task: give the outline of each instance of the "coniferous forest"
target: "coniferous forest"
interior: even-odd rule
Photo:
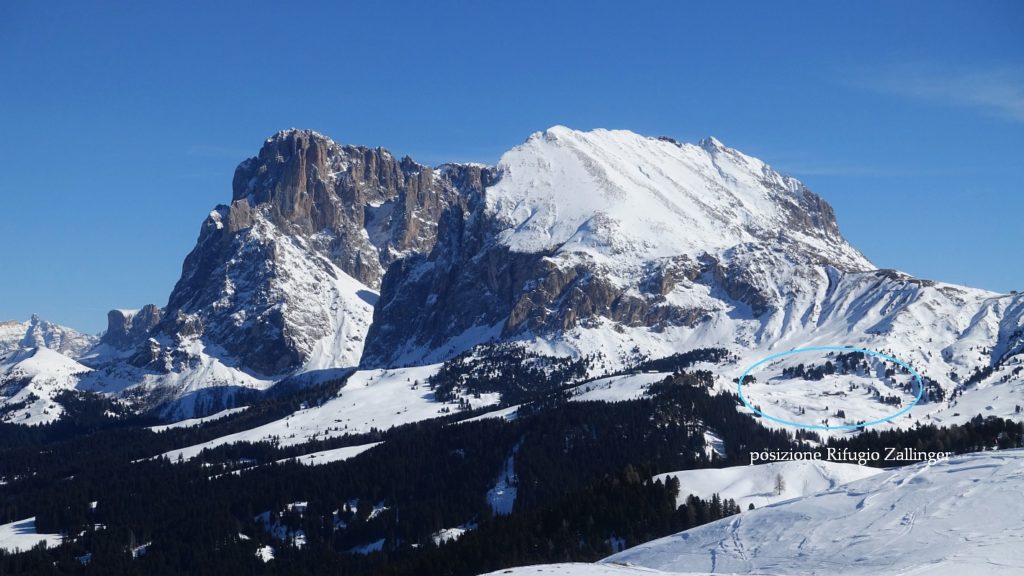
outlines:
[[[527,368],[490,371],[503,382],[482,382],[475,363],[446,366],[430,385],[444,393],[494,391],[513,385],[512,397],[524,403],[513,420],[494,418],[460,423],[449,417],[282,449],[269,442],[222,445],[188,461],[171,461],[157,454],[253,427],[343,391],[344,380],[256,399],[249,410],[197,427],[153,432],[144,427],[154,422],[138,416],[103,417],[116,407],[99,396],[81,395],[64,398],[70,415],[56,424],[33,428],[0,424],[0,524],[35,516],[38,532],[63,534],[61,546],[0,554],[0,574],[234,574],[471,575],[512,566],[555,561],[593,561],[626,547],[742,512],[732,500],[680,495],[677,481],[653,482],[652,476],[667,471],[746,464],[751,450],[822,449],[821,438],[764,428],[752,417],[738,412],[736,396],[711,393],[709,371],[685,371],[692,362],[722,359],[709,351],[644,363],[676,370],[639,399],[611,403],[570,401],[560,381],[573,381],[584,373],[581,365],[523,358],[504,348],[505,363]],[[860,450],[886,445],[959,452],[1021,446],[1022,425],[980,416],[963,426],[866,433],[824,444]],[[383,443],[349,460],[313,466],[299,464],[289,458],[314,451],[375,442]],[[516,495],[508,507],[500,510],[487,496],[503,478]],[[704,433],[713,429],[725,446],[721,454],[707,449]],[[545,363],[559,377],[531,381]],[[463,534],[448,541],[438,535],[455,528]]]

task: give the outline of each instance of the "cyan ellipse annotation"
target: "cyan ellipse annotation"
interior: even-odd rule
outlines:
[[[785,425],[814,430],[845,430],[870,427],[890,421],[910,411],[921,400],[924,389],[924,384],[921,376],[914,368],[907,363],[892,356],[868,349],[852,347],[835,346],[797,348],[769,356],[757,362],[745,370],[738,380],[737,388],[740,399],[746,407],[756,414],[768,420]],[[857,352],[877,357],[897,364],[910,372],[917,383],[917,394],[911,403],[894,414],[873,421],[854,424],[832,425],[817,425],[791,421],[769,415],[754,407],[745,396],[743,390],[744,381],[757,369],[761,366],[776,359],[796,354],[810,352],[839,352],[844,353]]]

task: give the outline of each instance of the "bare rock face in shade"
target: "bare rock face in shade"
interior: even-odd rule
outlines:
[[[199,336],[219,346],[247,368],[266,375],[283,374],[300,366],[309,358],[317,342],[339,331],[338,323],[368,324],[371,318],[357,305],[351,318],[335,315],[347,295],[337,285],[340,273],[363,287],[361,298],[371,306],[387,266],[404,256],[427,252],[435,245],[439,215],[461,199],[458,185],[479,186],[484,168],[460,168],[456,183],[441,171],[417,164],[409,158],[397,159],[385,149],[340,145],[311,130],[287,130],[267,140],[258,155],[241,163],[234,174],[232,204],[215,208],[204,223],[195,249],[186,258],[181,277],[169,298],[163,332]],[[358,363],[361,345],[348,356],[349,365]]]

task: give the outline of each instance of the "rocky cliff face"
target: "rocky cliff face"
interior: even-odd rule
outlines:
[[[219,348],[245,368],[266,375],[282,375],[312,361],[314,368],[356,365],[385,268],[398,259],[432,249],[442,213],[462,202],[462,188],[481,187],[490,177],[486,168],[465,166],[436,171],[406,158],[398,159],[385,150],[340,145],[313,131],[288,129],[267,140],[257,156],[242,163],[234,173],[232,204],[215,208],[204,223],[195,249],[186,257],[181,276],[170,297],[159,331],[176,339],[197,338]]]
[[[128,349],[147,339],[150,333],[161,321],[163,312],[160,308],[152,304],[148,304],[139,310],[130,310],[116,309],[108,312],[108,327],[99,341],[118,349]]]
[[[725,309],[757,318],[781,309],[785,298],[779,287],[792,273],[813,283],[828,282],[818,270],[825,265],[841,271],[870,270],[872,265],[842,238],[830,206],[797,181],[779,174],[764,164],[708,138],[696,146],[624,132],[599,131],[584,133],[558,127],[534,136],[501,158],[495,185],[446,213],[434,251],[396,263],[385,279],[363,361],[368,366],[420,361],[438,351],[455,351],[470,340],[462,336],[486,327],[489,336],[505,338],[551,336],[608,322],[613,326],[661,331],[671,328],[695,328]]]

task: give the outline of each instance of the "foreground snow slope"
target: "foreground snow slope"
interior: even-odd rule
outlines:
[[[595,565],[569,564],[524,567],[492,574],[560,574],[576,576],[605,576],[649,574],[731,574],[784,576],[807,575],[903,575],[962,576],[980,574],[990,576],[1024,574],[1024,500],[1019,496],[1024,483],[1024,449],[963,455],[932,465],[920,464],[883,471],[876,475],[813,495],[750,511],[620,552]]]
[[[521,576],[542,574],[547,575],[570,576],[653,576],[669,574],[673,576],[707,576],[706,572],[669,573],[640,567],[594,564],[573,563],[568,564],[529,566],[497,571],[484,576],[495,576],[500,575]]]
[[[968,574],[1024,574],[1024,500],[1020,496],[1024,481],[1024,450],[967,454],[931,465],[919,464],[895,469],[811,496],[748,512],[633,548],[608,558],[604,562],[627,563],[663,570],[694,569],[718,573],[769,574],[833,574],[860,575],[897,574],[963,575]]]
[[[688,495],[692,494],[707,500],[716,492],[723,499],[731,498],[744,510],[751,502],[758,508],[778,502],[822,492],[850,482],[882,473],[881,469],[854,464],[823,461],[801,461],[797,462],[775,462],[752,466],[736,466],[718,469],[690,470],[660,474],[654,478],[664,481],[668,477],[676,477],[680,482],[679,504],[684,503]],[[776,480],[781,477],[783,486],[779,494],[776,490]]]

